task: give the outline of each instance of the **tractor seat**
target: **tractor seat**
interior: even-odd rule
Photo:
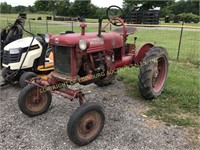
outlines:
[[[125,27],[127,32],[127,36],[128,35],[134,34],[137,30],[137,28],[135,27]],[[117,28],[111,31],[114,32],[121,34],[119,35],[122,35],[124,34],[123,30],[124,32],[123,28]]]

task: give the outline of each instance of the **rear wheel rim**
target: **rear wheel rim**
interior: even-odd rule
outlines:
[[[102,119],[101,121],[101,116],[98,112],[94,111],[90,111],[92,112],[89,112],[82,117],[79,122],[77,128],[77,133],[78,137],[82,140],[89,140],[93,138],[99,133],[101,125]]]
[[[152,73],[152,85],[154,92],[159,93],[157,92],[161,91],[163,86],[165,82],[167,69],[166,63],[166,59],[163,57],[159,57],[161,58],[158,58],[156,63],[154,65]]]
[[[29,110],[33,112],[38,112],[42,110],[46,107],[48,100],[47,100],[48,98],[46,93],[39,94],[38,98],[39,97],[38,99],[37,96],[37,92],[40,93],[37,90],[37,88],[32,90],[27,94],[25,101],[26,106],[28,109]]]

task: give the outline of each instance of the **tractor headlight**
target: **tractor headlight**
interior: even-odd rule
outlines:
[[[20,52],[20,48],[13,48],[15,49],[11,49],[9,50],[10,54],[19,54]]]
[[[87,47],[87,43],[86,40],[82,39],[79,41],[79,48],[84,51],[84,49],[85,51]]]
[[[45,37],[44,38],[46,43],[50,43],[49,42],[50,37],[49,34],[45,34]]]

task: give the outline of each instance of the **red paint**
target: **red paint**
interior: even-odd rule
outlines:
[[[154,45],[150,43],[147,43],[145,44],[138,49],[134,58],[134,62],[139,63],[140,63],[145,56],[146,54],[149,50],[149,49],[153,47]]]
[[[71,81],[80,82],[79,79],[82,79],[78,75],[78,71],[82,65],[85,74],[83,78],[93,82],[93,73],[98,72],[96,67],[98,64],[98,62],[103,63],[103,62],[107,64],[107,70],[109,67],[109,71],[113,71],[117,68],[119,68],[127,66],[131,66],[134,62],[138,63],[144,58],[146,53],[153,45],[149,43],[144,45],[135,53],[135,44],[127,44],[126,42],[128,35],[136,33],[136,28],[126,28],[124,23],[122,19],[114,17],[113,19],[117,20],[118,22],[122,24],[122,28],[107,33],[102,31],[99,37],[98,34],[98,29],[96,33],[85,33],[86,27],[87,26],[84,22],[80,24],[81,29],[81,33],[67,34],[60,34],[51,36],[50,40],[50,44],[51,44],[54,50],[55,45],[70,47],[65,49],[70,51],[70,59],[71,63],[70,70],[70,74],[68,75],[59,73],[55,71],[51,73],[46,81],[41,80],[37,82],[39,87],[43,86],[54,85],[57,83],[63,83],[70,84]],[[76,98],[80,98],[79,99],[80,106],[82,103],[83,105],[84,95],[81,91],[77,90],[73,90],[66,87],[67,88],[57,89],[51,91],[68,99],[72,100]],[[79,42],[81,39],[85,40],[87,44],[87,49],[83,51],[79,49]],[[110,24],[114,20],[110,20],[110,21],[103,29]],[[108,56],[111,59],[107,59]],[[93,56],[96,57],[98,58],[93,58]]]
[[[166,62],[164,61],[166,61],[164,57],[160,57],[162,58],[159,58],[157,64],[155,65],[158,65],[154,67],[157,69],[159,69],[158,72],[159,72],[158,76],[156,80],[156,84],[155,82],[154,87],[153,89],[156,93],[160,91],[163,86],[164,82],[166,78],[166,74],[167,70]]]
[[[81,33],[81,35],[85,35],[85,28],[88,26],[84,23],[81,23],[80,26],[82,28]]]
[[[122,57],[122,60],[116,61],[115,62],[112,67],[114,69],[124,67],[129,65],[132,64],[133,58],[132,56],[124,56],[126,57]]]
[[[121,38],[120,34],[114,32],[110,32],[108,33],[102,33],[102,35],[101,37],[97,36],[97,33],[85,33],[85,35],[81,35],[80,33],[70,34],[53,35],[50,39],[50,44],[55,45],[65,46],[72,47],[78,46],[80,39],[85,39],[87,42],[89,46],[87,49],[87,53],[91,53],[92,52],[109,50],[114,48],[118,48],[123,46],[123,42],[121,39]]]

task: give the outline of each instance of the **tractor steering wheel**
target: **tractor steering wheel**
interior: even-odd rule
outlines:
[[[115,18],[123,18],[124,17],[124,13],[123,10],[118,6],[112,5],[109,7],[108,8],[106,12],[107,17],[111,24],[113,24],[115,26],[122,26],[122,23],[117,19]]]

